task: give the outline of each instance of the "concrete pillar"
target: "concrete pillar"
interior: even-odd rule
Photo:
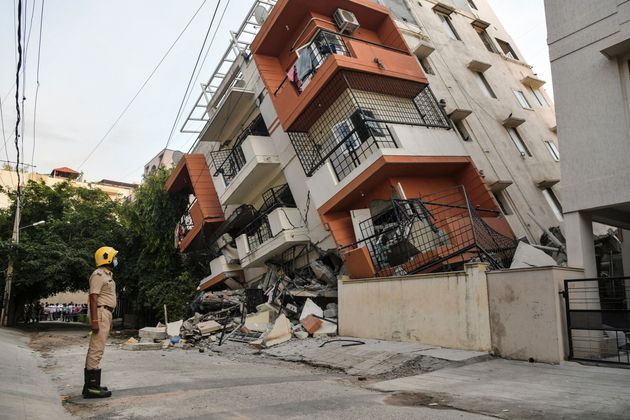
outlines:
[[[577,212],[574,212],[565,214],[565,231],[568,259],[568,266],[574,268],[583,268],[587,279],[597,277],[597,272],[594,243],[592,220],[591,216],[585,213]]]
[[[630,277],[630,230],[623,230],[622,233],[623,238],[622,247],[621,254],[622,252],[622,261],[624,272],[624,277]]]

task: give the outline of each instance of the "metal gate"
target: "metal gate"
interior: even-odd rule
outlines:
[[[573,360],[603,363],[609,363],[630,365],[630,300],[630,277],[623,278],[605,278],[565,280],[564,294],[566,307],[568,339],[569,343],[569,359]]]

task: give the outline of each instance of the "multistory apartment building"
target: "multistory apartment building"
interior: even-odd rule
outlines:
[[[630,152],[630,9],[628,2],[616,0],[603,0],[595,2],[564,0],[545,1],[548,31],[548,38],[558,113],[560,144],[562,155],[562,182],[563,206],[566,222],[568,261],[571,266],[582,267],[589,278],[605,274],[610,277],[625,275],[630,277],[630,168],[627,162]],[[593,221],[620,229],[614,234],[621,245],[623,264],[612,266],[613,261],[604,261],[600,251],[597,259],[593,243]]]
[[[330,262],[329,249],[341,255],[351,278],[387,276],[456,269],[470,259],[481,258],[497,268],[508,266],[518,237],[538,244],[543,229],[562,225],[562,212],[554,185],[560,180],[553,108],[540,79],[533,73],[485,0],[463,2],[338,0],[316,2],[303,0],[258,1],[254,4],[182,130],[200,130],[194,152],[183,157],[166,184],[167,191],[189,193],[191,205],[177,228],[176,243],[182,252],[201,247],[213,250],[212,276],[202,282],[201,290],[229,280],[241,285],[263,275],[269,262],[283,266],[312,265],[313,258]]]
[[[163,149],[144,166],[144,170],[143,174],[145,177],[149,175],[155,171],[159,168],[170,168],[176,166],[182,158],[183,152],[170,149]]]

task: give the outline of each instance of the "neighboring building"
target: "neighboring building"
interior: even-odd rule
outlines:
[[[131,197],[136,186],[135,184],[131,184],[108,180],[104,180],[97,182],[86,182],[82,180],[83,174],[68,168],[64,167],[54,169],[50,175],[27,172],[21,173],[22,182],[25,183],[32,180],[38,182],[42,181],[50,186],[64,182],[70,182],[73,186],[94,189],[99,189],[107,194],[113,200],[123,200]],[[15,190],[17,187],[17,176],[14,170],[4,169],[0,171],[0,185],[9,190]],[[8,195],[4,194],[0,194],[0,208],[7,208],[11,205]]]
[[[587,277],[596,277],[604,273],[609,276],[620,275],[620,270],[601,267],[601,258],[597,258],[593,242],[593,221],[618,228],[623,234],[615,233],[616,240],[622,240],[623,268],[626,276],[630,276],[630,168],[628,161],[630,149],[630,9],[627,2],[615,0],[586,1],[564,0],[546,0],[546,9],[550,55],[552,65],[562,160],[562,193],[569,266],[584,267]]]
[[[176,166],[184,155],[181,151],[177,151],[169,149],[164,149],[159,153],[145,165],[144,170],[144,176],[146,177],[151,173],[159,168],[170,168]]]
[[[350,277],[376,277],[461,269],[464,263],[478,257],[499,268],[508,266],[518,237],[538,244],[544,227],[562,226],[562,212],[554,185],[560,180],[553,108],[543,86],[503,28],[485,0],[447,2],[342,0],[327,1],[283,0],[256,2],[194,109],[203,108],[204,115],[191,117],[188,123],[204,120],[193,154],[184,156],[166,185],[167,191],[189,193],[191,205],[176,231],[176,244],[182,252],[197,248],[212,250],[212,276],[199,286],[207,289],[231,277],[250,283],[265,273],[267,262],[296,267],[335,249],[343,256]],[[259,29],[255,39],[246,37]]]

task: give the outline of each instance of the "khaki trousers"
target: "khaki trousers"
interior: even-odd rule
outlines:
[[[97,334],[91,334],[86,360],[86,368],[90,370],[98,369],[103,355],[105,346],[110,330],[112,322],[112,313],[108,310],[104,308],[98,308],[98,312],[99,330]]]

